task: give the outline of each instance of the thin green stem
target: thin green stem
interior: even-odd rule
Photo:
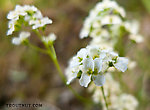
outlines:
[[[92,101],[88,100],[85,98],[79,95],[71,86],[66,84],[66,79],[59,65],[56,54],[55,50],[52,43],[52,45],[50,45],[50,46],[43,42],[43,43],[47,50],[47,53],[54,63],[54,64],[58,71],[59,75],[64,83],[72,92],[76,97],[78,99],[84,102],[88,103],[92,103]],[[40,39],[41,40],[42,40],[42,36],[38,30],[34,30],[34,31]]]
[[[66,84],[66,79],[59,65],[57,58],[57,56],[55,56],[54,60],[52,57],[52,59],[54,63],[56,68],[57,68],[59,75],[64,83],[72,92],[78,99],[84,102],[88,103],[92,103],[92,102],[81,96],[69,85]],[[53,48],[54,53],[55,51],[55,49]],[[51,57],[50,54],[49,56]],[[55,53],[55,55],[56,55],[56,54]]]
[[[51,48],[53,53],[56,58],[56,53],[53,45],[52,43]]]
[[[30,43],[26,44],[33,49],[42,53],[48,54],[47,53],[47,51],[34,45]]]
[[[104,91],[103,85],[102,87],[101,85],[101,89],[105,103],[105,105],[107,109],[108,110],[110,109],[108,109],[108,105]]]

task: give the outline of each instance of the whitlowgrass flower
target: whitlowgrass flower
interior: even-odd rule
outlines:
[[[15,20],[11,20],[10,22],[9,20],[8,26],[9,30],[7,31],[7,35],[11,35],[15,30],[15,24],[18,22]]]
[[[52,20],[47,17],[43,17],[42,12],[41,14],[40,10],[38,10],[35,6],[25,5],[24,6],[16,5],[16,6],[14,10],[9,12],[7,16],[7,20],[8,19],[10,20],[8,25],[9,31],[8,29],[7,35],[11,35],[14,31],[19,30],[20,30],[22,25],[27,25],[27,24],[32,26],[32,29],[36,29],[42,27],[43,27],[48,24],[51,24],[52,22]]]
[[[54,33],[50,33],[47,37],[42,37],[42,41],[46,43],[46,44],[50,44],[48,43],[52,44],[56,39],[56,35]]]
[[[13,20],[11,19],[17,19],[18,20],[20,16],[24,16],[27,15],[27,12],[24,11],[23,7],[19,6],[21,5],[16,5],[16,6],[15,10],[9,12],[7,16],[7,19]]]
[[[136,110],[137,106],[138,106],[138,102],[135,97],[129,94],[124,94],[126,93],[122,94],[121,94],[118,101],[117,100],[119,108],[119,109],[124,110]]]
[[[142,36],[138,34],[131,34],[129,37],[129,38],[137,43],[142,43],[144,40],[143,36]]]
[[[109,15],[105,16],[105,17],[101,19],[101,25],[106,25],[111,24],[115,25],[113,24],[118,24],[122,23],[122,21],[120,17],[115,15]]]
[[[98,86],[102,86],[105,82],[105,76],[104,78],[105,73],[108,69],[110,67],[114,67],[119,70],[123,72],[126,71],[127,67],[128,61],[127,59],[123,57],[119,57],[118,54],[108,50],[102,49],[101,49],[97,46],[87,46],[86,48],[82,48],[78,53],[77,51],[77,55],[72,58],[69,62],[69,65],[67,69],[66,68],[67,84],[70,84],[75,78],[79,78],[79,82],[81,86],[87,87],[90,82],[92,81]]]
[[[137,66],[137,62],[135,61],[133,61],[129,60],[128,67],[128,69],[133,69]]]
[[[19,45],[25,41],[25,39],[26,41],[29,36],[30,38],[30,33],[28,32],[21,32],[19,35],[19,37],[15,37],[12,39],[12,43],[15,45]]]
[[[29,25],[32,25],[32,29],[36,29],[42,27],[43,27],[47,24],[52,24],[52,20],[47,17],[43,17],[45,18],[35,20],[31,20],[29,21]]]

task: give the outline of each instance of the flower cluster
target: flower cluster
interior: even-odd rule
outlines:
[[[106,82],[104,87],[106,99],[108,103],[109,109],[110,110],[136,110],[137,105],[138,107],[138,102],[135,97],[129,94],[123,93],[122,92],[120,89],[120,84],[116,81],[115,81],[110,73],[106,73],[105,78],[106,76]],[[92,83],[89,88],[89,89],[90,92],[94,92],[93,96],[93,100],[95,103],[99,103],[100,102],[104,105],[105,103],[104,98],[103,100],[103,95],[98,87],[95,87]],[[105,106],[104,107],[103,105],[103,110],[107,110]]]
[[[104,84],[105,80],[105,79],[104,75],[106,71],[107,71],[109,67],[114,67],[119,70],[123,72],[125,72],[127,68],[128,61],[129,60],[123,57],[119,57],[117,53],[104,49],[100,49],[99,47],[95,46],[87,46],[86,48],[82,48],[77,54],[77,55],[72,58],[69,63],[69,67],[67,68],[65,74],[66,72],[67,80],[68,78],[67,84],[71,84],[70,83],[73,79],[78,78],[80,79],[79,82],[81,86],[87,87],[90,82],[93,81],[97,86],[101,86]]]
[[[93,38],[91,42],[91,44],[101,44],[101,46],[108,47],[107,45],[110,45],[110,47],[113,47],[116,43],[118,41],[119,37],[128,35],[130,39],[138,43],[143,41],[143,38],[138,33],[138,27],[137,22],[130,22],[125,20],[125,18],[126,14],[123,8],[118,5],[115,1],[108,0],[104,0],[101,2],[97,3],[97,5],[90,11],[89,16],[85,19],[84,24],[82,30],[81,28],[80,38],[84,38],[89,36]]]
[[[43,16],[40,10],[38,10],[35,6],[25,5],[24,6],[16,5],[15,9],[14,10],[9,12],[7,16],[7,20],[8,19],[10,20],[8,24],[9,31],[8,29],[7,34],[8,35],[12,35],[14,31],[18,31],[21,30],[22,26],[22,25],[27,26],[31,26],[33,30],[36,29],[40,29],[38,28],[45,29],[46,24],[51,24],[52,22],[52,20],[47,17],[43,17]],[[25,41],[30,35],[30,33],[28,32],[21,32],[19,36],[20,37],[15,37],[12,39],[12,43],[16,45],[19,45]],[[49,43],[48,42],[54,43],[53,42],[56,38],[57,37],[53,34],[52,34],[48,37],[44,37],[42,38],[43,42]]]
[[[8,19],[10,20],[8,24],[9,31],[8,29],[7,35],[9,35],[13,34],[13,32],[21,29],[22,24],[27,25],[33,26],[32,27],[32,29],[42,28],[43,27],[47,24],[51,24],[52,22],[52,20],[47,17],[43,17],[42,13],[34,6],[27,5],[23,6],[17,5],[16,6],[14,10],[9,12],[7,16],[7,20]]]

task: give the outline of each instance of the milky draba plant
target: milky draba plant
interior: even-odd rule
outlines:
[[[74,57],[69,61],[69,65],[66,69],[65,73],[67,80],[65,77],[59,65],[56,54],[55,49],[53,45],[56,39],[56,35],[53,33],[51,33],[47,36],[43,34],[46,28],[47,24],[52,24],[52,20],[47,17],[43,17],[42,13],[34,6],[27,5],[23,6],[17,5],[13,11],[10,11],[7,17],[9,19],[7,35],[12,35],[16,32],[20,32],[19,36],[11,38],[14,45],[25,45],[30,47],[35,50],[43,53],[49,55],[58,71],[59,74],[63,81],[66,85],[74,94],[78,98],[83,101],[87,101],[77,93],[71,88],[70,83],[76,78],[78,78],[80,85],[87,88],[89,84],[94,82],[95,85],[101,87],[101,92],[99,92],[100,96],[102,93],[107,110],[109,109],[108,105],[112,106],[108,103],[107,98],[108,90],[103,91],[107,86],[105,88],[105,84],[110,82],[105,81],[105,77],[106,73],[110,68],[114,68],[119,71],[123,72],[127,71],[128,59],[124,57],[120,57],[114,48],[120,38],[127,34],[131,40],[134,40],[135,42],[139,42],[143,41],[142,37],[138,33],[138,29],[133,28],[133,24],[125,20],[125,14],[126,16],[124,9],[119,6],[116,2],[108,0],[104,0],[104,1],[97,4],[95,8],[90,11],[90,15],[86,19],[83,27],[80,34],[80,38],[88,37],[89,36],[93,38],[89,45],[85,48],[80,49]],[[31,32],[35,33],[40,41],[42,42],[45,48],[41,48],[31,42],[30,38],[32,34]],[[127,95],[119,96],[117,100],[129,100],[124,98]],[[109,86],[111,94],[116,94],[116,90]],[[118,103],[117,101],[113,103]],[[130,96],[129,99],[130,101]]]
[[[54,47],[53,45],[55,40],[56,40],[56,36],[54,33],[50,33],[48,36],[44,35],[44,32],[48,24],[52,24],[52,20],[47,17],[43,17],[42,13],[34,6],[27,5],[23,6],[17,5],[16,6],[14,10],[9,12],[7,16],[8,21],[9,19],[7,35],[12,35],[12,37],[15,32],[20,32],[18,37],[13,37],[12,40],[12,44],[17,45],[21,45],[21,44],[29,47],[35,50],[45,54],[49,55],[58,71],[59,74],[65,85],[66,83],[66,79],[59,65]],[[41,48],[34,44],[30,41],[31,33],[32,32],[37,35],[37,37],[43,44],[45,48]],[[70,85],[67,85],[67,86],[73,93],[76,97],[82,101],[86,101],[85,98],[84,98],[74,91]]]
[[[93,81],[96,86],[101,86],[102,93],[101,91],[101,94],[99,89],[97,93],[103,97],[100,98],[96,96],[102,104],[103,105],[107,105],[102,108],[113,110],[134,110],[135,109],[137,105],[137,101],[136,100],[133,96],[125,94],[121,94],[118,82],[113,81],[113,79],[109,75],[105,82],[105,73],[107,76],[107,71],[114,71],[113,67],[122,72],[125,72],[127,68],[127,64],[132,70],[136,64],[137,63],[133,61],[129,61],[129,65],[127,59],[123,57],[119,57],[119,55],[124,56],[125,56],[125,51],[122,55],[120,51],[124,51],[125,46],[124,48],[125,42],[126,40],[132,41],[136,43],[140,43],[143,42],[143,38],[139,33],[139,23],[136,21],[128,21],[126,18],[126,13],[124,9],[118,5],[115,1],[108,0],[104,0],[101,2],[97,3],[95,7],[90,11],[89,15],[85,20],[82,28],[80,34],[80,38],[82,39],[87,37],[91,37],[92,39],[87,47],[82,49],[69,61],[69,65],[65,72],[68,80],[66,84],[70,84],[75,78],[78,78],[81,86],[88,87],[89,84]],[[111,93],[112,97],[110,96],[112,99],[109,99],[109,93]],[[117,53],[116,53],[112,51],[117,51]],[[113,99],[114,97],[115,95],[115,100]],[[123,97],[127,96],[127,98]],[[104,98],[104,100],[100,99]],[[130,107],[131,105],[130,109],[127,107]],[[103,83],[106,82],[106,84]],[[125,105],[122,104],[125,103]],[[121,48],[122,50],[119,49]],[[119,101],[120,103],[117,102]],[[131,100],[131,104],[130,103]]]
[[[127,42],[132,41],[136,43],[140,43],[143,42],[143,38],[139,33],[139,24],[136,20],[130,21],[127,20],[125,10],[121,7],[114,1],[108,0],[104,0],[101,2],[97,3],[95,7],[90,11],[89,15],[85,20],[83,26],[80,33],[80,38],[82,39],[87,37],[91,37],[92,39],[89,44],[89,47],[95,46],[105,49],[103,50],[116,51],[122,56],[124,56],[127,54],[123,51],[125,50],[125,46],[123,45],[128,45]],[[99,89],[93,85],[93,88],[97,88],[96,89],[94,93],[94,100],[98,100],[97,101],[102,103],[102,105],[106,104],[106,106],[103,106],[104,110],[108,109],[113,110],[135,110],[138,103],[136,99],[131,95],[125,94],[120,91],[119,83],[113,80],[113,79],[110,72],[108,75],[107,71],[111,72],[115,70],[112,68],[108,68],[106,69],[104,64],[102,63],[100,74],[102,76],[100,77],[95,78],[95,72],[92,71],[93,74],[89,74],[89,73],[90,72],[82,70],[85,68],[83,62],[81,62],[81,65],[79,62],[79,66],[74,66],[73,68],[69,66],[67,70],[66,69],[66,74],[73,73],[72,75],[67,75],[69,80],[67,81],[70,82],[76,77],[81,79],[80,80],[79,79],[80,85],[85,86],[85,85],[82,84],[83,80],[87,80],[83,82],[87,84],[88,85],[90,81],[92,81],[97,85],[103,86],[101,94]],[[124,69],[124,71],[127,64],[127,60],[124,59],[117,64],[121,67],[117,67],[116,67],[115,63],[110,62],[108,67],[114,67],[119,70],[123,72],[120,68]],[[136,65],[136,61],[129,61],[129,69],[133,69]],[[69,64],[70,65],[75,64],[77,63],[70,63],[76,61],[78,57],[78,53],[76,57],[75,55],[71,60]],[[88,73],[88,77],[87,78],[91,77],[91,80],[87,79],[81,77],[85,74],[83,73]],[[105,73],[106,75],[106,81],[105,81],[104,76]],[[92,63],[88,63],[88,67],[90,64],[90,67]],[[105,72],[104,72],[102,68],[105,68]],[[99,79],[99,83],[95,80]],[[77,70],[81,70],[79,72],[79,74]],[[104,80],[106,83],[104,85]],[[91,60],[87,61],[91,62]],[[101,59],[101,54],[100,57]],[[94,62],[94,57],[93,60]],[[78,60],[81,61],[83,60]],[[105,90],[105,95],[104,93]]]
[[[106,98],[106,99],[108,102],[109,110],[136,110],[137,106],[138,106],[138,102],[135,97],[129,94],[124,93],[121,91],[119,82],[115,81],[112,76],[111,73],[107,73],[105,76],[106,78],[106,82],[104,87]],[[105,104],[105,102],[103,98],[103,94],[101,93],[100,89],[92,84],[91,84],[88,90],[91,92],[95,92],[94,93],[92,97],[94,102],[97,103],[101,102],[102,104],[103,105]],[[103,110],[107,110],[107,109],[104,105],[103,108]]]

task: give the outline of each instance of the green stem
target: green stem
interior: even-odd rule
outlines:
[[[64,83],[68,88],[68,90],[69,88],[76,97],[78,99],[84,102],[88,103],[92,103],[92,102],[81,96],[69,85],[66,84],[66,79],[59,65],[57,58],[57,56],[56,56],[53,58],[52,59],[54,63],[56,68],[57,68],[59,75]],[[55,53],[55,50],[52,46],[54,53]],[[49,55],[50,57],[52,56],[50,55]],[[55,54],[55,55],[56,55],[57,54]]]
[[[104,91],[103,85],[102,87],[101,85],[101,89],[105,103],[105,105],[107,109],[108,110],[110,109],[108,109],[108,105]]]
[[[27,45],[33,49],[42,53],[48,54],[47,53],[47,51],[36,46],[29,43]]]
[[[76,97],[78,99],[81,101],[88,103],[92,103],[92,101],[88,100],[85,98],[79,95],[71,86],[66,84],[66,79],[59,65],[56,54],[55,50],[53,46],[53,45],[54,44],[50,45],[50,49],[48,44],[47,46],[47,44],[43,42],[43,43],[47,50],[47,53],[54,63],[54,64],[58,71],[59,75],[64,83],[72,92]],[[41,40],[42,40],[42,36],[39,32],[38,30],[34,30],[34,31],[40,39]]]

